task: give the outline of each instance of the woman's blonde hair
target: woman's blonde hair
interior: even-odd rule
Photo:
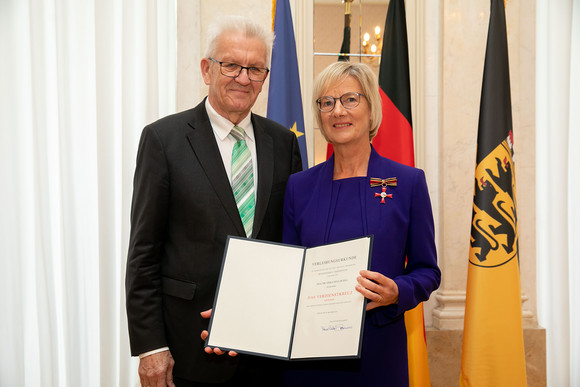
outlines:
[[[376,135],[382,119],[382,112],[381,99],[378,86],[378,79],[369,66],[362,63],[354,62],[341,62],[333,63],[325,68],[315,79],[313,89],[313,105],[316,122],[324,137],[328,140],[322,124],[322,113],[317,106],[316,100],[329,90],[332,85],[343,82],[346,78],[350,76],[356,79],[360,84],[362,88],[362,94],[364,94],[368,102],[371,112],[371,119],[369,131],[369,141],[373,139]]]

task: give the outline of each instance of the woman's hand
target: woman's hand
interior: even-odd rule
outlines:
[[[217,348],[205,347],[204,350],[206,353],[211,354],[213,353],[217,355],[222,355],[226,353],[226,352]],[[200,313],[203,318],[209,318],[211,317],[212,309],[210,309]],[[203,330],[201,334],[201,339],[205,341],[209,334],[207,330]],[[230,351],[229,350],[228,355],[233,357],[238,355],[235,351]]]
[[[365,270],[362,270],[359,277],[357,277],[358,285],[354,288],[372,302],[367,303],[366,309],[367,311],[378,307],[398,303],[398,299],[399,293],[397,284],[391,279],[377,272]]]

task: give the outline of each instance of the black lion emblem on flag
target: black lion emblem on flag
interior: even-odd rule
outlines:
[[[494,267],[504,264],[518,255],[518,244],[517,221],[515,199],[515,178],[510,144],[506,139],[477,166],[476,171],[471,234],[470,262],[475,265],[486,267]]]

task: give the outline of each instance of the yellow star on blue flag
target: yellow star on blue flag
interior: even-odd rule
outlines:
[[[304,133],[297,130],[297,126],[295,121],[293,125],[290,129],[291,133],[292,131],[296,136],[298,138],[304,135]]]

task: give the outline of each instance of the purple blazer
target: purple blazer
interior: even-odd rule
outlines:
[[[361,361],[345,361],[307,362],[301,365],[293,365],[294,370],[287,373],[288,384],[315,382],[318,375],[321,383],[334,379],[342,383],[347,380],[354,385],[375,381],[395,386],[408,384],[406,337],[403,314],[429,298],[430,294],[439,287],[441,275],[437,262],[432,211],[425,176],[422,170],[400,164],[379,155],[373,148],[369,159],[367,182],[361,183],[358,197],[354,196],[352,200],[361,202],[363,235],[374,234],[371,270],[379,272],[395,281],[399,289],[399,301],[397,305],[375,308],[366,314]],[[302,172],[289,176],[284,205],[283,242],[308,247],[335,242],[329,232],[335,205],[331,200],[334,162],[333,156],[328,161]],[[386,197],[384,203],[374,194],[382,192],[382,187],[371,187],[370,178],[386,179],[394,177],[397,181],[397,186],[387,186],[385,192],[393,197]],[[362,235],[351,235],[353,239]]]

